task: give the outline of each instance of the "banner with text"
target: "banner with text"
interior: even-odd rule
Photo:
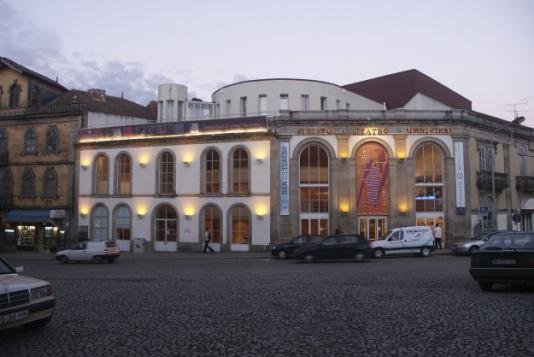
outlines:
[[[381,145],[377,143],[366,143],[359,148],[356,154],[357,180],[357,215],[389,215],[389,163],[388,154],[385,148]]]
[[[279,148],[279,189],[280,193],[279,214],[282,215],[289,215],[289,142],[281,142]]]

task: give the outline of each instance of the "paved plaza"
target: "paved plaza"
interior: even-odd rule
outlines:
[[[443,254],[428,258],[400,257],[362,262],[327,262],[310,264],[271,259],[265,254],[224,254],[205,255],[188,253],[182,254],[123,255],[115,264],[58,264],[50,256],[31,254],[10,254],[5,257],[16,266],[23,265],[27,275],[45,279],[51,282],[58,300],[52,323],[40,331],[11,330],[0,333],[0,356],[323,356],[534,356],[534,287],[524,290],[500,288],[491,293],[482,293],[468,273],[469,258]]]

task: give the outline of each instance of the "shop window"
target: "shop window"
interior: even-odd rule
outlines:
[[[131,211],[129,207],[125,205],[119,205],[115,210],[113,220],[114,218],[114,240],[131,240],[131,224],[132,216]]]
[[[16,108],[20,106],[20,98],[22,90],[22,87],[18,84],[17,80],[14,80],[13,84],[10,86],[8,91],[9,95],[9,108]]]
[[[28,168],[26,168],[23,173],[22,179],[21,192],[21,197],[24,198],[33,198],[35,195],[35,176],[32,169]]]
[[[237,205],[232,208],[230,212],[231,220],[231,240],[232,244],[249,244],[250,224],[250,213],[247,207],[243,205]]]
[[[203,178],[204,183],[203,188],[203,193],[219,193],[221,190],[221,167],[220,156],[218,152],[214,149],[208,149],[203,156],[203,162],[204,160],[203,169],[204,169]]]
[[[156,213],[154,217],[154,222],[156,241],[165,242],[177,242],[177,216],[176,212],[174,208],[168,205],[162,205],[156,208]]]
[[[125,153],[123,153],[118,155],[115,166],[116,188],[115,193],[122,195],[131,194],[132,181],[131,162],[131,158]]]
[[[44,178],[44,187],[43,192],[44,198],[51,199],[57,198],[58,197],[57,186],[58,185],[57,176],[56,172],[54,168],[49,168],[45,171]]]
[[[107,207],[103,205],[99,204],[100,205],[95,206],[92,213],[92,239],[99,241],[108,240],[109,230],[109,212]]]
[[[36,136],[34,131],[32,128],[28,128],[25,133],[24,142],[24,154],[32,154],[36,153]]]
[[[56,127],[50,127],[47,129],[46,138],[46,152],[49,153],[57,154],[58,153],[59,145],[59,140],[58,131]]]
[[[232,162],[231,179],[231,192],[236,193],[249,193],[249,178],[250,174],[249,165],[249,156],[246,150],[242,148],[237,148],[232,152],[231,157]]]
[[[95,159],[93,167],[94,167],[94,193],[98,195],[104,195],[108,194],[109,190],[109,161],[107,156],[103,154],[99,154]]]
[[[169,152],[165,151],[159,155],[158,164],[158,194],[175,194],[175,161],[173,155]]]
[[[222,214],[220,209],[216,206],[211,204],[204,207],[201,213],[202,223],[201,240],[203,240],[205,230],[207,229],[211,232],[212,241],[215,243],[222,243],[222,227],[221,220]]]

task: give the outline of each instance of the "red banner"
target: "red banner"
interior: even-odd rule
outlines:
[[[359,148],[356,154],[357,199],[357,215],[389,215],[389,163],[388,154],[385,148],[381,145],[377,143],[366,143]]]

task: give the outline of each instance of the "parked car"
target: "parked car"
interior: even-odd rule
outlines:
[[[328,236],[322,240],[318,244],[308,245],[302,247],[296,250],[295,257],[299,259],[303,259],[308,262],[312,262],[321,259],[353,259],[359,261],[363,260],[369,255],[369,243],[365,237],[357,234],[347,234],[345,235],[336,235]]]
[[[387,232],[380,240],[373,241],[370,243],[370,247],[373,258],[381,258],[387,255],[413,253],[424,257],[428,257],[434,249],[433,237],[432,230],[427,226],[411,226],[409,227],[400,227]]]
[[[315,244],[319,243],[324,237],[312,235],[300,235],[290,240],[290,241],[274,245],[271,250],[271,254],[281,259],[284,259],[293,257],[296,250],[306,245]]]
[[[31,329],[44,327],[51,319],[55,304],[55,299],[52,295],[51,287],[49,283],[45,281],[25,276],[18,274],[24,271],[22,267],[13,268],[6,260],[0,258],[0,330],[20,326]]]
[[[458,242],[452,245],[452,252],[455,254],[467,255],[471,255],[478,250],[485,244],[487,240],[495,234],[500,233],[505,233],[509,231],[488,231],[490,232],[485,232],[476,237],[466,240]]]
[[[120,249],[114,241],[84,241],[78,243],[71,249],[63,250],[56,253],[56,259],[63,263],[68,263],[71,261],[79,262],[80,261],[92,261],[96,263],[106,262],[111,263],[120,256]]]
[[[494,283],[505,283],[514,282],[524,284],[534,281],[534,232],[507,232],[493,235],[479,250],[472,255],[470,273],[474,280],[477,281],[482,291],[491,291]]]

